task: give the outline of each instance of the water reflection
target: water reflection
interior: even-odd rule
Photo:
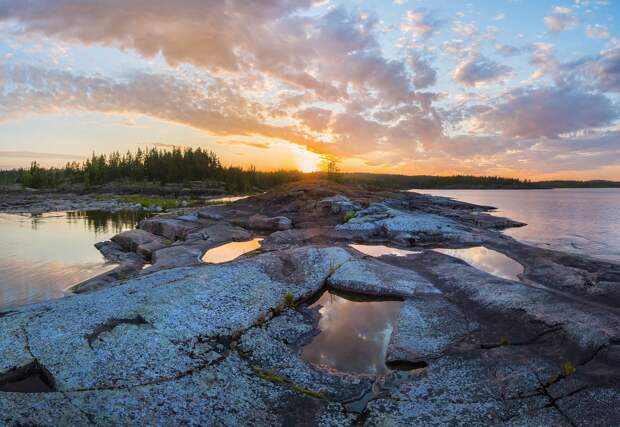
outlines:
[[[516,238],[542,246],[612,260],[620,263],[620,192],[620,188],[592,188],[587,189],[521,190],[412,190],[418,192],[450,197],[467,202],[498,207],[495,214],[529,224],[524,227],[507,229],[505,233]]]
[[[261,244],[262,238],[256,238],[252,240],[240,242],[233,242],[225,244],[209,250],[204,254],[202,261],[206,263],[211,263],[215,264],[228,262],[233,260],[244,254],[260,248]]]
[[[106,262],[93,244],[108,239],[118,232],[133,228],[144,215],[138,212],[120,212],[116,213],[94,212],[67,212],[45,214],[32,217],[19,215],[0,214],[0,294],[0,309],[41,301],[62,296],[65,288],[104,272],[114,267]]]
[[[393,330],[397,322],[399,312],[402,302],[398,301],[355,301],[326,291],[311,307],[320,306],[321,317],[318,325],[320,332],[311,343],[303,348],[302,357],[306,361],[343,372],[379,375],[384,374],[389,371],[385,363],[387,348]]]
[[[385,255],[400,256],[404,256],[421,253],[421,251],[411,251],[393,248],[387,246],[381,245],[371,245],[353,244],[348,245],[358,251],[367,255],[375,257],[380,257]]]
[[[481,246],[472,248],[458,249],[434,249],[437,251],[463,260],[469,264],[485,272],[510,280],[519,280],[518,275],[524,272],[523,266],[516,261],[499,252]]]

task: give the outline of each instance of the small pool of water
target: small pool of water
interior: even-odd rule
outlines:
[[[0,214],[0,310],[20,305],[42,301],[62,296],[67,288],[111,269],[115,266],[107,263],[93,244],[109,239],[117,233],[134,228],[139,221],[148,215],[140,212],[57,212],[34,216]]]
[[[246,253],[256,250],[261,247],[262,238],[256,238],[252,240],[240,242],[233,242],[222,245],[207,251],[202,258],[202,262],[216,264],[223,263],[231,261]]]
[[[366,255],[376,257],[380,257],[385,255],[400,256],[405,256],[415,254],[420,254],[422,251],[411,251],[394,248],[382,245],[371,245],[353,244],[348,245],[354,249]]]
[[[462,259],[469,264],[483,271],[505,279],[519,281],[518,275],[523,273],[524,269],[522,265],[516,261],[499,252],[487,248],[482,246],[462,249],[435,249],[435,251],[451,256]]]
[[[320,332],[302,351],[302,358],[306,361],[342,372],[361,374],[381,375],[390,372],[385,363],[387,349],[393,329],[396,325],[402,301],[371,301],[353,300],[326,291],[311,307],[321,307],[319,311],[321,316],[318,327]]]

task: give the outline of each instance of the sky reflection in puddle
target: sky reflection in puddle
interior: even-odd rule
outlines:
[[[207,251],[202,258],[202,262],[216,264],[228,262],[233,260],[244,254],[260,248],[261,244],[262,238],[256,238],[252,240],[240,242],[233,242],[222,245]]]
[[[398,301],[353,301],[326,291],[311,307],[321,306],[320,311],[321,317],[318,326],[321,332],[308,345],[303,348],[302,357],[306,361],[342,372],[379,375],[387,373],[389,370],[385,364],[386,353],[392,331],[396,324],[402,302]]]
[[[524,269],[522,265],[516,261],[499,252],[487,248],[482,246],[477,247],[460,249],[434,249],[438,252],[461,259],[473,266],[483,271],[505,279],[519,281],[518,275],[523,273]]]
[[[405,256],[413,254],[418,254],[422,252],[418,251],[412,251],[393,248],[387,246],[381,245],[371,245],[353,244],[349,244],[350,247],[369,256],[378,257],[386,255],[401,256]]]

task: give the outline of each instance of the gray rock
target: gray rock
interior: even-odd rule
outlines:
[[[415,243],[434,242],[440,241],[445,242],[455,242],[464,243],[481,241],[480,237],[476,237],[462,225],[443,216],[421,212],[405,211],[393,208],[384,203],[374,203],[367,208],[358,212],[355,217],[343,224],[336,226],[336,230],[355,232],[367,238],[378,236],[386,237],[398,244],[409,246]]]
[[[141,229],[156,235],[161,236],[172,241],[183,238],[192,231],[200,227],[200,224],[193,224],[189,222],[171,218],[162,218],[156,217],[144,220],[140,222],[139,227]]]
[[[343,249],[309,247],[276,254],[259,255],[251,259],[227,264],[165,270],[127,281],[124,285],[107,288],[96,293],[78,295],[24,308],[14,315],[0,318],[0,342],[13,344],[0,346],[0,360],[12,360],[4,365],[23,364],[23,347],[50,372],[59,391],[71,391],[135,386],[185,374],[196,369],[202,361],[191,357],[191,348],[200,340],[237,336],[253,325],[270,318],[273,310],[279,307],[289,293],[295,299],[308,298],[322,287],[332,264],[345,262],[351,255]],[[23,336],[18,333],[23,327]]]
[[[407,300],[402,305],[397,325],[391,337],[387,353],[387,362],[416,362],[441,355],[445,349],[461,340],[469,331],[468,322],[460,310],[439,295],[428,295],[428,296]]]
[[[328,211],[332,214],[337,214],[344,215],[348,213],[354,213],[360,210],[362,208],[358,204],[351,201],[348,197],[339,195],[321,199],[317,204],[317,208],[321,210]]]
[[[328,282],[331,287],[338,290],[368,295],[400,297],[408,297],[423,294],[440,292],[430,282],[411,270],[402,269],[371,258],[355,259],[347,262],[340,266],[334,266],[335,272],[329,277]]]
[[[125,251],[138,252],[140,247],[147,247],[151,252],[153,247],[164,247],[163,240],[162,238],[144,230],[140,229],[134,229],[132,230],[125,231],[114,236],[111,240],[121,246]]]
[[[275,231],[287,230],[292,227],[292,223],[290,219],[286,217],[282,216],[272,217],[267,217],[263,215],[257,215],[259,214],[251,216],[248,220],[248,227],[252,229],[260,230]]]

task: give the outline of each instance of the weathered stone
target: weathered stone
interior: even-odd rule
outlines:
[[[335,272],[329,277],[328,282],[332,288],[343,291],[369,295],[396,297],[408,297],[423,294],[440,292],[427,280],[411,270],[401,269],[371,258],[351,260],[339,266],[334,266]]]
[[[290,219],[286,217],[282,216],[272,217],[268,217],[261,215],[254,215],[249,218],[248,223],[248,227],[252,229],[261,230],[274,231],[287,230],[292,227],[292,223]]]
[[[464,315],[453,305],[447,301],[440,295],[427,295],[404,301],[402,305],[397,325],[391,336],[386,359],[387,363],[400,362],[418,362],[441,355],[445,349],[461,340],[469,331],[469,325]]]
[[[126,251],[138,252],[138,248],[147,245],[157,244],[163,247],[162,238],[146,231],[141,229],[134,229],[125,231],[118,234],[111,239],[115,243],[122,247]]]
[[[171,218],[163,218],[156,217],[140,221],[139,228],[172,241],[179,239],[183,239],[187,234],[199,227],[199,224],[194,224],[184,221]]]
[[[331,197],[325,198],[321,200],[317,203],[317,208],[324,211],[327,211],[332,214],[340,215],[344,215],[349,213],[353,214],[361,209],[359,205],[351,201],[348,197],[340,195]]]
[[[438,215],[419,212],[404,211],[393,208],[384,203],[376,203],[363,210],[358,212],[355,217],[343,224],[336,226],[337,230],[356,232],[367,237],[383,236],[405,246],[410,246],[416,243],[425,243],[441,241],[446,242],[456,242],[463,243],[480,241],[480,237],[476,237],[463,226],[447,218]]]
[[[15,342],[16,325],[22,325],[30,353],[52,374],[58,391],[68,391],[133,386],[178,376],[196,369],[201,362],[191,357],[192,345],[200,339],[219,339],[225,337],[235,337],[253,325],[270,317],[273,310],[280,306],[288,293],[295,299],[307,298],[319,290],[330,273],[330,265],[346,261],[351,255],[343,249],[310,247],[274,254],[259,255],[251,259],[227,264],[165,270],[127,281],[124,285],[107,288],[99,292],[51,301],[26,308],[14,315],[0,318],[1,342]],[[15,364],[24,357],[11,356]]]

